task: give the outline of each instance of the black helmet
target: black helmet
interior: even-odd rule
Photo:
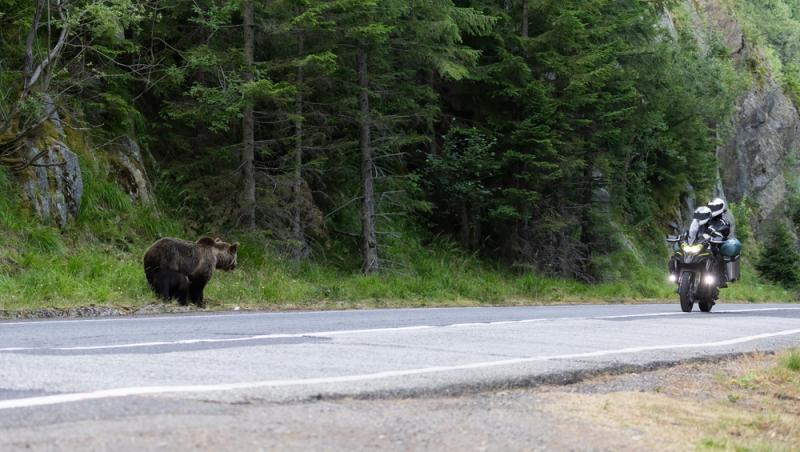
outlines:
[[[712,217],[716,217],[727,211],[727,204],[722,198],[716,198],[707,204],[708,207],[711,211]]]
[[[712,213],[711,209],[705,206],[702,206],[697,208],[694,212],[693,216],[693,220],[697,222],[701,226],[706,224],[710,219],[712,217]]]

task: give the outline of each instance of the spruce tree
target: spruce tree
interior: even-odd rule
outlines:
[[[794,288],[800,286],[800,254],[797,243],[784,222],[775,222],[771,227],[764,242],[764,247],[760,254],[756,263],[756,268],[763,277],[769,280],[783,285],[788,288]]]

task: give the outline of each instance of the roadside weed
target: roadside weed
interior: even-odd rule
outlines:
[[[800,372],[800,349],[795,349],[788,352],[781,357],[780,362],[781,366],[791,371],[796,372]]]

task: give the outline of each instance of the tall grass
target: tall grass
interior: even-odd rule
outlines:
[[[800,349],[793,349],[784,353],[780,358],[780,365],[784,368],[789,370],[793,372],[800,372]]]

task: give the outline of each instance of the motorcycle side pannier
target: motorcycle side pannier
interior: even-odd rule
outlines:
[[[740,279],[740,259],[735,259],[725,263],[725,268],[727,280],[732,282]]]

